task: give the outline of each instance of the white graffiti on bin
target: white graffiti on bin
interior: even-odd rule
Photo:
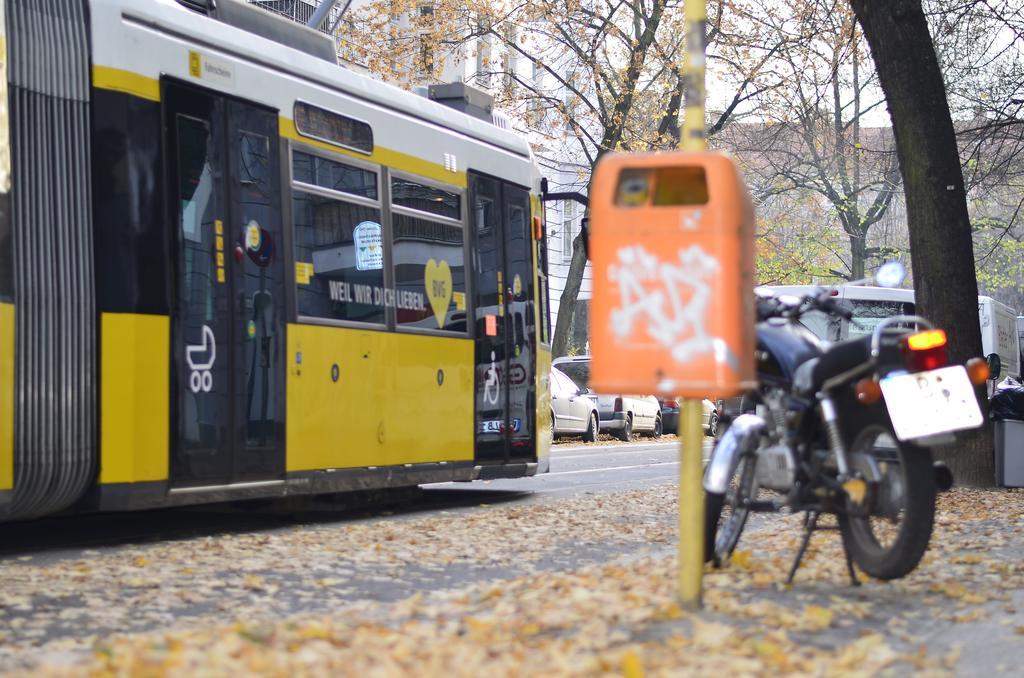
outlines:
[[[609,267],[609,279],[618,285],[621,306],[611,312],[612,331],[621,340],[626,340],[633,332],[634,321],[646,322],[646,334],[660,345],[668,348],[676,362],[686,363],[702,353],[713,352],[717,361],[738,366],[738,362],[722,339],[708,335],[706,317],[713,290],[710,282],[719,270],[719,261],[696,245],[678,251],[678,261],[661,261],[657,255],[638,245],[623,248],[618,251],[618,262]]]

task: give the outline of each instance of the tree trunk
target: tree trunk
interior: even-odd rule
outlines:
[[[850,280],[859,280],[865,278],[866,269],[867,251],[866,233],[860,233],[853,231],[848,231],[851,252],[850,267]]]
[[[950,362],[961,363],[971,357],[981,355],[981,339],[977,308],[977,286],[971,232],[960,160],[942,76],[920,0],[851,0],[852,6],[870,46],[890,112],[905,191],[917,310],[946,330],[949,340]],[[964,438],[955,448],[939,450],[958,483],[977,486],[994,485],[994,459],[990,426]]]
[[[571,330],[580,288],[583,280],[587,260],[583,245],[581,232],[573,239],[572,250],[572,256],[566,278],[565,285],[560,297],[560,302],[552,344],[552,357],[564,356],[568,353]]]

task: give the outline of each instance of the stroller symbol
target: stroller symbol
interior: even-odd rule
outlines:
[[[199,391],[208,392],[212,389],[212,374],[211,369],[215,362],[216,356],[216,340],[212,329],[206,325],[202,325],[202,344],[186,346],[186,359],[190,369],[190,388],[193,393],[198,393]],[[208,360],[202,359],[208,355]]]

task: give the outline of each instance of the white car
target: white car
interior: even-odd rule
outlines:
[[[599,418],[596,396],[589,395],[567,376],[555,367],[550,370],[550,385],[552,405],[553,432],[555,436],[582,434],[584,441],[593,442],[597,440],[599,429]]]
[[[567,376],[586,393],[592,396],[596,395],[601,431],[611,431],[621,440],[630,441],[635,433],[645,433],[655,436],[661,436],[663,429],[661,405],[655,396],[594,394],[589,388],[590,364],[590,356],[558,357],[552,364]]]

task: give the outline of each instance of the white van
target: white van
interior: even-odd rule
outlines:
[[[914,290],[861,286],[837,286],[832,292],[854,315],[853,321],[844,321],[817,311],[805,314],[801,320],[816,336],[829,341],[837,341],[870,333],[882,319],[896,315],[911,315],[915,313]],[[982,338],[983,356],[998,353],[1001,363],[1001,378],[1008,375],[1021,376],[1020,338],[1017,331],[1018,323],[1016,312],[1008,306],[986,296],[978,296],[978,312]],[[802,285],[785,286],[762,286],[757,289],[777,295],[804,295],[816,290],[820,286]]]
[[[978,296],[978,309],[981,328],[983,351],[984,357],[996,352],[1000,357],[1001,365],[1000,378],[1010,375],[1017,377],[1021,375],[1020,346],[1016,326],[1016,311],[1010,307],[987,296]]]
[[[1018,339],[1020,343],[1021,347],[1021,364],[1024,365],[1024,315],[1017,317],[1016,325],[1017,329]]]

